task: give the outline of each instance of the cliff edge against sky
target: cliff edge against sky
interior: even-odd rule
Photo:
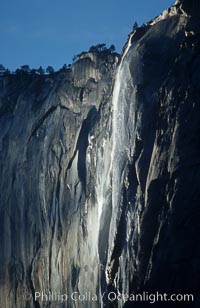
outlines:
[[[0,307],[66,307],[70,308],[103,307],[133,307],[133,301],[109,300],[108,294],[128,294],[145,292],[175,294],[193,293],[195,302],[157,303],[157,307],[198,307],[200,284],[200,247],[198,239],[199,230],[200,178],[200,106],[199,102],[200,92],[200,40],[199,1],[180,1],[144,26],[131,33],[120,60],[117,55],[101,56],[97,53],[88,53],[73,64],[71,69],[52,76],[18,79],[15,75],[0,79],[0,168],[1,172],[0,191]],[[41,296],[35,297],[35,292],[53,292],[54,298],[48,296],[42,300]],[[134,307],[150,307],[148,302],[134,303]],[[69,298],[61,303],[58,294],[65,294]],[[86,295],[86,300],[79,300],[79,294]],[[77,296],[76,300],[70,299],[73,293]],[[89,293],[95,299],[88,299]]]

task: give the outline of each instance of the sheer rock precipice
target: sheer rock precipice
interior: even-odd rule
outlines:
[[[200,201],[200,74],[200,26],[198,1],[177,1],[173,6],[142,27],[131,33],[120,60],[116,55],[103,56],[93,53],[86,54],[69,69],[53,76],[23,77],[10,76],[0,79],[0,241],[1,245],[0,262],[0,306],[4,308],[19,307],[76,307],[80,308],[95,307],[132,307],[133,302],[108,301],[109,292],[128,294],[136,292],[191,293],[195,296],[196,303],[180,303],[181,307],[197,307],[200,285],[199,205]],[[74,292],[87,296],[86,300],[73,300],[70,295]],[[35,292],[46,292],[47,298],[34,297]],[[68,300],[61,303],[58,294],[67,294]],[[148,307],[147,303],[134,303],[134,307]],[[48,295],[52,291],[54,298]],[[26,300],[26,294],[31,297]]]

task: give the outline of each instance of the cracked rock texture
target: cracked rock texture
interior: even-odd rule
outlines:
[[[0,262],[0,307],[67,307],[71,308],[104,307],[149,307],[153,304],[116,301],[110,302],[106,296],[111,292],[127,294],[144,291],[166,293],[194,293],[195,302],[157,303],[156,307],[197,307],[200,293],[200,245],[198,239],[200,228],[200,120],[200,40],[199,1],[180,1],[141,28],[130,34],[120,62],[117,55],[104,56],[92,53],[86,54],[66,72],[61,72],[54,76],[17,78],[13,76],[3,78],[0,82],[0,241],[1,245]],[[49,298],[45,301],[40,298],[34,299],[34,293],[40,291],[67,294],[70,298],[65,302]],[[69,296],[74,292],[90,296],[96,295],[96,300],[72,301]],[[30,292],[30,301],[25,301],[24,292]]]
[[[0,240],[1,244],[0,263],[0,271],[1,307],[49,307],[49,303],[41,303],[37,301],[25,302],[23,298],[24,290],[32,294],[38,290],[70,293],[74,290],[83,290],[87,287],[95,294],[99,284],[99,265],[97,256],[98,232],[94,233],[91,229],[96,215],[94,187],[95,181],[96,151],[101,145],[102,134],[107,133],[110,110],[110,99],[114,74],[118,60],[118,56],[111,56],[102,57],[89,54],[73,65],[72,69],[53,77],[24,77],[20,79],[15,76],[8,77],[1,81],[0,114],[0,124],[1,136],[0,143],[1,151],[0,168],[1,172],[0,195]],[[52,308],[57,304],[52,303]]]

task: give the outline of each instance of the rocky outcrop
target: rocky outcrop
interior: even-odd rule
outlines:
[[[118,60],[117,55],[106,57],[97,57],[93,60],[88,56],[72,65],[72,70],[57,74],[53,77],[23,77],[19,80],[18,76],[10,76],[1,81],[1,100],[0,115],[1,137],[1,161],[0,230],[1,254],[0,259],[1,273],[1,307],[49,307],[49,300],[42,304],[40,300],[31,300],[26,303],[23,296],[29,293],[33,295],[37,290],[60,292],[66,293],[86,287],[95,293],[99,284],[98,279],[99,267],[97,251],[98,223],[98,210],[95,206],[95,183],[97,158],[95,154],[97,150],[102,151],[101,141],[104,135],[108,133],[108,124],[111,105],[109,103],[113,82],[113,78]],[[92,224],[96,224],[96,232],[91,232]],[[92,68],[88,68],[88,60]],[[87,279],[87,285],[83,284]],[[53,302],[52,307],[57,304]]]
[[[50,77],[18,78],[12,76],[1,79],[0,90],[0,156],[1,181],[0,186],[0,241],[2,245],[0,257],[0,305],[7,308],[14,307],[133,307],[131,300],[110,300],[109,293],[127,295],[137,292],[158,292],[171,294],[192,293],[196,303],[181,302],[181,307],[197,307],[200,287],[199,275],[200,259],[200,247],[198,243],[199,223],[198,212],[200,197],[199,180],[200,134],[199,78],[200,62],[200,26],[197,1],[178,1],[171,8],[130,35],[119,64],[116,54],[104,57],[94,53],[85,54],[69,70]],[[148,302],[136,303],[134,307],[150,307]],[[157,307],[171,307],[173,303],[159,303]],[[45,292],[44,296],[35,296],[35,292]]]
[[[183,14],[185,13],[186,14],[192,16],[200,16],[200,5],[198,0],[177,0],[175,4],[176,7],[180,9]]]
[[[126,294],[145,291],[151,292],[182,293],[193,293],[197,301],[199,293],[198,257],[200,250],[196,236],[199,231],[198,214],[198,206],[200,198],[199,181],[199,134],[200,126],[197,122],[199,117],[199,77],[197,73],[200,63],[199,57],[200,39],[199,30],[200,24],[196,16],[191,16],[179,11],[174,11],[174,6],[164,14],[147,24],[147,30],[135,40],[138,30],[129,37],[132,43],[121,64],[119,79],[120,87],[117,105],[119,109],[121,97],[125,106],[123,112],[125,120],[121,124],[125,131],[125,135],[129,142],[128,154],[123,155],[126,162],[124,169],[119,171],[122,175],[120,192],[122,197],[117,203],[119,208],[121,202],[120,216],[110,221],[115,227],[115,232],[111,240],[111,250],[109,254],[108,265],[110,289]],[[181,307],[192,307],[192,303],[181,303]],[[124,305],[132,307],[133,303]],[[144,307],[148,306],[147,302],[143,303]],[[170,308],[173,303],[168,303]]]

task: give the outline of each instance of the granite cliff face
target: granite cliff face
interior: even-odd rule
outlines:
[[[95,53],[87,53],[67,71],[51,77],[23,78],[19,80],[14,75],[0,80],[0,168],[1,172],[0,193],[0,307],[133,307],[133,302],[109,301],[107,296],[110,292],[128,294],[135,292],[194,293],[195,303],[181,303],[181,307],[197,307],[200,287],[200,247],[198,241],[199,226],[200,176],[199,162],[200,152],[200,76],[200,38],[199,1],[177,1],[174,6],[130,35],[120,60],[115,54],[104,57]],[[43,298],[34,296],[36,291],[54,294]],[[61,302],[58,294],[67,294],[68,300]],[[134,307],[149,307],[147,303],[134,303]],[[79,299],[78,294],[86,295],[86,300]],[[77,300],[70,299],[73,292],[77,292],[75,296]]]

